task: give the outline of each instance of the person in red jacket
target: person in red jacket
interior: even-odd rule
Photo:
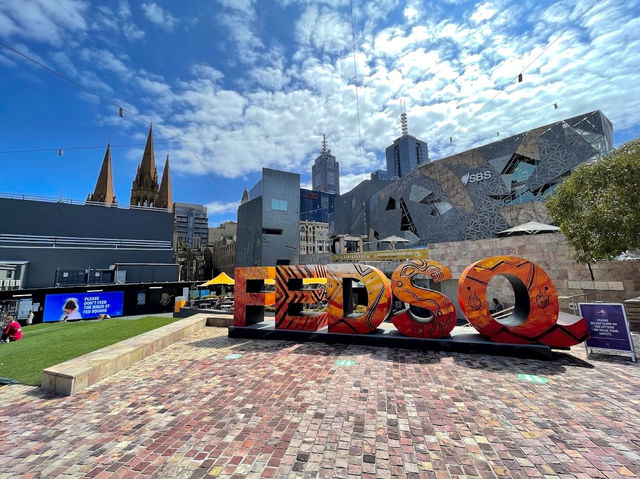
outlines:
[[[17,341],[22,338],[22,332],[20,324],[11,316],[6,317],[8,323],[3,332],[1,338],[1,342]]]

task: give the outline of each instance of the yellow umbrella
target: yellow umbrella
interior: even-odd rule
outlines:
[[[204,287],[214,285],[234,285],[234,280],[225,273],[223,272],[219,274],[219,275],[203,284],[200,285],[200,287]]]

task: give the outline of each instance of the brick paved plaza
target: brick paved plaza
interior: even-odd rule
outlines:
[[[587,361],[582,346],[549,362],[497,357],[336,345],[227,339],[225,328],[206,328],[190,339],[181,341],[73,397],[57,397],[24,385],[0,387],[0,477],[157,477],[178,478],[201,477],[413,477],[616,478],[640,476],[640,367],[625,359],[597,357]],[[549,380],[544,385],[519,379],[519,373],[534,374]]]

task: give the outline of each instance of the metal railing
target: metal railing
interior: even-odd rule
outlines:
[[[39,235],[0,234],[0,247],[9,247],[72,248],[119,249],[172,249],[172,240],[139,239],[107,238],[82,237]]]
[[[162,208],[143,206],[131,205],[109,204],[101,202],[90,201],[67,198],[59,198],[43,196],[23,194],[4,193],[0,193],[0,198],[9,199],[46,202],[53,203],[60,203],[76,205],[86,205],[122,209],[124,209],[163,212],[167,213],[173,210],[169,208]]]
[[[591,299],[593,301],[597,302],[601,301],[600,297],[600,293],[598,290],[594,290],[568,296],[559,296],[558,299],[561,300],[568,300],[568,307],[574,315],[580,315],[578,304],[582,302],[587,302]]]

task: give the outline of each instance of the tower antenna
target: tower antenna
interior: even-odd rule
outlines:
[[[402,135],[404,136],[408,135],[408,124],[406,110],[404,101],[401,101],[401,123]]]

